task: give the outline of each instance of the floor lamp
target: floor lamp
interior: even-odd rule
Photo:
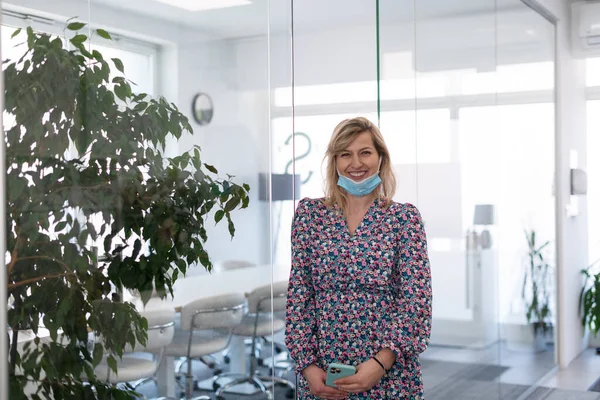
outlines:
[[[494,205],[488,204],[481,204],[475,206],[473,225],[475,226],[479,225],[484,227],[482,232],[478,236],[477,245],[478,243],[478,248],[485,249],[491,248],[492,244],[492,238],[490,233],[487,228],[487,226],[495,224],[495,209]]]

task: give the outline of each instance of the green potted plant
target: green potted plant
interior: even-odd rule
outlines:
[[[130,303],[121,302],[116,289],[137,290],[145,303],[153,291],[162,297],[172,294],[173,283],[192,265],[200,264],[210,271],[212,264],[204,246],[207,239],[205,224],[226,220],[232,237],[235,231],[230,212],[248,206],[248,186],[235,184],[229,176],[221,179],[216,168],[203,162],[198,147],[173,158],[164,157],[166,140],[177,140],[185,133],[193,133],[188,120],[172,103],[133,92],[131,83],[123,76],[124,66],[120,59],[105,59],[100,52],[87,48],[89,37],[79,32],[86,24],[70,21],[63,39],[34,31],[29,27],[12,35],[16,41],[24,37],[25,55],[18,60],[8,60],[3,65],[5,88],[5,110],[15,121],[5,129],[7,198],[6,229],[8,296],[9,351],[8,368],[11,400],[26,398],[25,385],[34,386],[32,398],[77,399],[119,399],[134,396],[129,390],[112,386],[95,378],[94,367],[105,357],[113,370],[126,345],[145,342],[147,323]],[[19,330],[32,329],[36,337],[19,352],[17,344]],[[88,348],[87,338],[90,332],[103,337],[103,342]],[[50,341],[39,340],[41,326],[49,331]],[[95,29],[94,34],[110,40],[109,32]]]
[[[540,245],[536,240],[536,232],[533,230],[525,230],[525,234],[527,241],[527,263],[525,267],[521,294],[525,307],[525,314],[528,322],[532,327],[534,338],[534,346],[536,350],[544,350],[546,347],[546,337],[551,328],[550,290],[551,286],[551,269],[549,264],[544,257],[544,249],[551,243],[547,241]]]
[[[596,260],[586,268],[581,270],[581,273],[585,276],[585,280],[579,296],[579,310],[583,329],[588,328],[594,337],[597,337],[598,333],[600,330],[600,272],[592,272],[600,262],[600,260]],[[600,355],[600,348],[596,348],[596,353]]]

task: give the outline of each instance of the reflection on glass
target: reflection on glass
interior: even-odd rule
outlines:
[[[548,22],[518,1],[483,0],[459,3],[415,2],[401,11],[395,1],[380,1],[381,128],[389,144],[398,177],[399,187],[395,200],[415,202],[421,211],[427,229],[434,290],[433,326],[430,349],[422,355],[428,362],[441,364],[450,359],[470,359],[492,367],[506,360],[506,341],[514,341],[515,337],[502,337],[499,332],[512,333],[516,314],[522,324],[525,316],[521,305],[513,301],[519,281],[526,242],[523,229],[528,223],[535,223],[543,240],[553,238],[553,200],[551,190],[554,166],[553,153],[553,98],[554,81],[553,28]],[[449,398],[478,397],[471,387],[454,392],[433,384],[428,394],[442,393]],[[486,385],[486,398],[501,398],[504,387],[497,381]],[[511,364],[511,372],[502,375],[502,382],[511,382],[510,377],[524,376],[526,372]],[[449,377],[425,371],[423,380],[433,382]],[[489,219],[477,211],[490,210]],[[544,370],[546,357],[542,355],[540,367]],[[460,368],[469,364],[454,363],[452,368]],[[506,105],[497,106],[498,98]]]
[[[247,313],[257,310],[244,295],[258,289],[257,298],[272,298],[271,281],[288,279],[285,266],[274,274],[270,261],[270,202],[259,202],[258,173],[269,172],[269,94],[267,46],[268,10],[260,5],[210,11],[212,19],[226,22],[243,8],[249,20],[260,16],[261,36],[249,29],[250,42],[215,27],[215,33],[198,35],[195,27],[179,22],[183,12],[150,3],[139,13],[107,7],[101,0],[92,2],[92,23],[107,27],[105,31],[90,27],[95,39],[87,42],[88,26],[73,20],[64,32],[58,22],[42,27],[53,35],[47,38],[30,32],[29,42],[39,40],[31,65],[26,58],[8,76],[5,128],[9,151],[9,254],[11,303],[10,332],[21,359],[35,361],[11,368],[14,395],[22,390],[23,374],[41,366],[43,376],[67,386],[80,399],[94,388],[100,397],[118,389],[116,384],[158,374],[157,385],[142,385],[135,390],[153,397],[179,395],[179,391],[198,392],[194,382],[205,381],[213,391],[211,378],[218,367],[247,376],[253,374],[257,359],[247,371],[244,338],[254,338],[258,355],[266,364],[278,343],[267,345],[262,341],[272,333],[271,306],[261,305],[261,328],[257,337]],[[209,126],[198,125],[192,115],[193,95],[201,91],[208,94],[224,114],[215,114]],[[226,351],[230,365],[220,361],[209,368],[194,360],[194,372],[181,367],[183,387],[177,388],[174,359],[190,354],[194,359]],[[2,26],[3,55],[16,60],[28,49],[24,30],[17,40],[25,45],[14,47],[7,41],[15,28]],[[34,349],[34,334],[42,338],[44,357],[54,354],[52,367],[22,349],[27,342]],[[221,346],[205,347],[212,334],[236,332],[230,341],[224,335]],[[63,45],[72,50],[38,64],[41,51],[57,51]],[[133,306],[147,319],[148,341],[144,341],[142,321]],[[135,350],[147,353],[145,358],[131,353],[131,345],[136,344]],[[183,353],[191,334],[195,348]],[[244,80],[243,73],[253,67],[257,73]],[[189,322],[190,311],[203,317]],[[56,386],[43,388],[59,397]],[[235,311],[235,316],[227,317],[224,309]],[[242,55],[259,51],[251,60]],[[208,321],[208,311],[220,311]],[[81,386],[82,375],[91,385]],[[36,389],[37,382],[31,382],[28,391]],[[156,352],[150,372],[151,351]],[[227,296],[238,297],[235,305]],[[215,268],[208,274],[211,259]]]
[[[41,199],[25,222],[40,226],[41,238],[29,237],[24,257],[48,256],[36,241],[63,240],[54,253],[92,275],[102,282],[124,263],[130,272],[109,286],[86,288],[113,300],[121,296],[145,312],[150,327],[169,323],[170,314],[152,316],[153,307],[165,307],[158,296],[165,283],[156,274],[179,275],[172,302],[165,305],[179,316],[186,303],[229,292],[274,296],[277,281],[286,282],[290,261],[290,229],[295,203],[301,198],[323,196],[322,156],[334,126],[342,119],[359,115],[378,121],[388,144],[399,184],[395,201],[416,203],[421,211],[427,228],[434,289],[434,326],[431,351],[424,354],[430,363],[445,358],[485,358],[488,365],[502,363],[497,344],[502,341],[528,349],[534,338],[521,333],[528,330],[523,301],[518,294],[526,243],[522,228],[534,226],[542,241],[554,239],[551,188],[553,164],[553,104],[548,102],[554,88],[553,28],[518,1],[480,0],[457,2],[379,0],[379,21],[372,2],[356,2],[334,13],[317,12],[309,3],[291,2],[235,1],[170,2],[160,1],[68,0],[60,3],[40,2],[31,15],[71,17],[74,9],[90,15],[93,30],[101,25],[114,36],[110,41],[98,33],[82,48],[99,52],[111,67],[105,86],[112,91],[117,111],[110,115],[82,101],[74,117],[88,124],[83,133],[93,132],[93,124],[115,123],[127,107],[132,108],[132,121],[141,115],[157,117],[140,125],[97,130],[96,141],[113,137],[111,154],[98,154],[77,142],[78,129],[70,132],[67,142],[35,139],[28,147],[7,149],[23,153],[3,172],[17,175],[8,188],[13,212],[27,208],[16,194],[40,188],[35,179],[57,175],[60,167],[43,164],[59,160],[72,169],[42,190],[60,189],[71,197],[74,177],[96,164],[90,180],[115,173],[121,197],[93,213],[82,209],[85,202],[103,199],[97,192],[64,202]],[[236,235],[231,239],[227,217],[214,206],[204,214],[204,229],[191,229],[190,235],[207,236],[195,256],[172,265],[169,257],[184,254],[173,241],[174,253],[142,268],[138,263],[185,226],[164,218],[188,190],[217,190],[200,184],[204,176],[192,175],[196,145],[202,162],[217,169],[216,185],[222,189],[228,174],[250,187],[248,208],[232,213]],[[281,342],[281,315],[262,312],[266,339],[252,340],[246,312],[230,346],[213,361],[191,363],[194,377],[202,389],[213,390],[210,378],[218,369],[249,375],[248,364],[264,375],[279,374],[293,381]],[[74,51],[78,47],[67,40],[76,34],[59,21],[41,23],[11,15],[4,18],[1,33],[3,59],[18,60],[27,49],[26,39],[10,40],[16,29],[31,23],[36,32],[47,32]],[[156,240],[147,240],[154,225],[139,225],[149,213],[134,206],[149,182],[174,169],[192,180],[176,193],[158,191],[150,197],[157,217]],[[188,388],[175,379],[176,370],[186,376],[188,364],[173,362],[177,352],[171,352],[158,367],[158,384],[136,388],[148,397],[177,395]],[[74,321],[66,305],[55,320],[35,311],[19,326],[19,341],[32,342],[32,327],[51,328]],[[42,99],[35,99],[17,111],[31,112],[43,135],[69,118],[41,109]],[[186,126],[184,116],[195,134],[164,138],[165,165],[152,169],[140,160],[161,147],[151,139]],[[48,302],[69,299],[67,294],[35,282],[22,295]],[[182,115],[166,125],[163,113],[146,112],[160,95],[167,99],[157,110],[175,105]],[[477,206],[494,204],[495,224],[480,225],[474,216]],[[31,96],[60,75],[43,81],[30,74],[22,92]],[[87,238],[72,247],[66,234],[78,221]],[[13,217],[7,262],[13,260],[19,222]],[[41,133],[37,126],[31,132],[14,129],[9,140],[15,143]],[[24,120],[3,110],[5,134]],[[598,59],[588,60],[588,85],[600,83],[594,73]],[[29,263],[22,278],[31,280],[42,263]],[[90,343],[91,358],[105,365],[109,360]],[[135,158],[140,164],[127,170],[110,167],[114,159],[125,165]],[[507,384],[523,375],[515,367],[500,379]],[[594,196],[594,157],[590,157],[590,205]],[[492,237],[491,249],[478,246],[485,229]],[[86,329],[76,331],[82,341],[97,327],[88,320]],[[198,92],[211,98],[212,107],[193,101]],[[133,154],[127,150],[137,133],[145,132]],[[251,360],[244,338],[252,342],[258,358]],[[149,97],[132,101],[125,82],[135,94],[146,93]],[[105,326],[123,327],[124,320],[106,319]],[[173,341],[189,339],[178,325]],[[594,127],[595,103],[589,103],[590,127]],[[551,359],[552,341],[539,358]],[[202,265],[210,257],[215,268],[209,273]],[[474,352],[462,353],[437,345],[449,345]],[[442,377],[425,373],[425,381],[438,382]],[[280,197],[280,185],[296,185]],[[150,296],[149,307],[141,305],[141,296]],[[114,241],[106,250],[104,240],[112,234]],[[97,59],[89,64],[92,71],[102,65]],[[598,237],[590,226],[591,244]],[[191,150],[190,159],[176,158]],[[244,201],[223,206],[235,209]],[[123,73],[113,59],[121,60]],[[276,397],[286,394],[276,387]],[[232,391],[245,391],[243,384]],[[15,307],[14,295],[8,305]]]
[[[600,148],[600,100],[588,101],[587,110],[587,140],[588,156],[587,160],[588,176],[588,221],[600,221],[600,208],[595,205],[600,203],[600,179],[597,178],[600,176],[600,160],[594,156],[596,149]],[[588,223],[589,244],[588,248],[589,254],[588,258],[590,263],[600,259],[600,224],[594,223]]]

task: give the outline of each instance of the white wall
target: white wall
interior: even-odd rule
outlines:
[[[92,26],[159,45],[162,53],[157,66],[157,92],[176,104],[182,113],[187,115],[194,130],[194,136],[183,136],[179,143],[167,143],[167,155],[172,156],[191,149],[195,145],[201,146],[203,161],[214,165],[219,171],[221,177],[226,179],[226,174],[234,175],[237,183],[248,183],[251,187],[250,208],[232,214],[236,228],[236,237],[231,241],[225,220],[215,227],[211,218],[206,225],[208,235],[207,250],[213,261],[234,258],[246,259],[256,263],[269,263],[269,231],[270,221],[267,203],[258,202],[258,172],[268,170],[268,120],[267,71],[268,58],[264,57],[258,60],[258,69],[253,76],[254,90],[241,92],[236,85],[234,72],[243,68],[243,61],[235,57],[232,43],[215,38],[199,30],[95,4],[88,10],[88,3],[75,0],[19,0],[18,2],[4,1],[1,6],[12,10],[64,20],[73,16],[80,16],[79,20],[86,22],[89,16]],[[211,95],[215,109],[214,118],[208,126],[200,127],[191,119],[191,106],[193,97],[198,91]],[[266,40],[261,46],[266,47]]]
[[[178,83],[178,104],[181,111],[189,116],[194,95],[201,91],[211,96],[214,106],[214,117],[208,126],[199,126],[191,119],[194,130],[194,137],[187,136],[178,143],[178,152],[189,150],[196,144],[201,146],[203,160],[217,168],[224,179],[227,174],[234,175],[237,183],[247,183],[251,186],[249,208],[242,211],[237,211],[232,215],[237,230],[232,242],[225,222],[214,228],[212,222],[207,224],[208,237],[207,249],[214,261],[235,258],[262,264],[269,262],[269,213],[268,204],[258,200],[258,172],[268,170],[268,116],[266,58],[258,59],[263,65],[253,80],[256,86],[253,90],[240,91],[234,78],[236,71],[244,68],[244,60],[236,57],[233,44],[227,41],[217,40],[197,43],[190,42],[179,46],[177,63]]]
[[[540,0],[538,1],[559,19],[557,26],[557,94],[557,183],[559,228],[557,232],[558,244],[558,311],[557,354],[560,367],[565,368],[586,346],[583,336],[578,310],[578,296],[583,281],[579,271],[587,265],[587,206],[585,197],[581,197],[579,203],[579,216],[568,218],[566,207],[569,201],[569,156],[572,149],[578,153],[580,166],[586,167],[586,109],[585,86],[585,60],[573,58],[570,48],[570,1],[558,0]]]
[[[413,61],[419,72],[443,71],[458,68],[493,70],[496,62],[496,50],[504,55],[500,61],[507,64],[518,62],[533,62],[547,59],[548,51],[545,41],[539,41],[532,35],[512,33],[511,26],[534,26],[541,21],[531,14],[517,10],[503,10],[502,17],[497,22],[492,14],[421,20],[415,25],[411,22],[380,26],[380,46],[383,78],[414,77]],[[343,83],[347,82],[374,81],[377,77],[376,27],[374,22],[369,24],[297,34],[294,35],[294,82],[296,86]],[[271,35],[271,84],[275,87],[290,87],[291,53],[291,34]],[[238,40],[238,56],[244,60],[244,68],[237,71],[240,88],[251,88],[255,81],[253,77],[263,66],[262,61],[268,54],[261,38]],[[409,59],[393,57],[402,53],[408,53]],[[364,21],[375,20],[375,16],[366,15]],[[495,23],[502,35],[496,35]],[[413,60],[411,54],[416,54],[417,60]]]

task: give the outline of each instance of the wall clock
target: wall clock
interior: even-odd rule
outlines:
[[[192,114],[195,121],[200,125],[205,125],[209,124],[213,117],[214,112],[214,108],[212,100],[207,94],[203,93],[199,93],[194,96],[192,103]]]

